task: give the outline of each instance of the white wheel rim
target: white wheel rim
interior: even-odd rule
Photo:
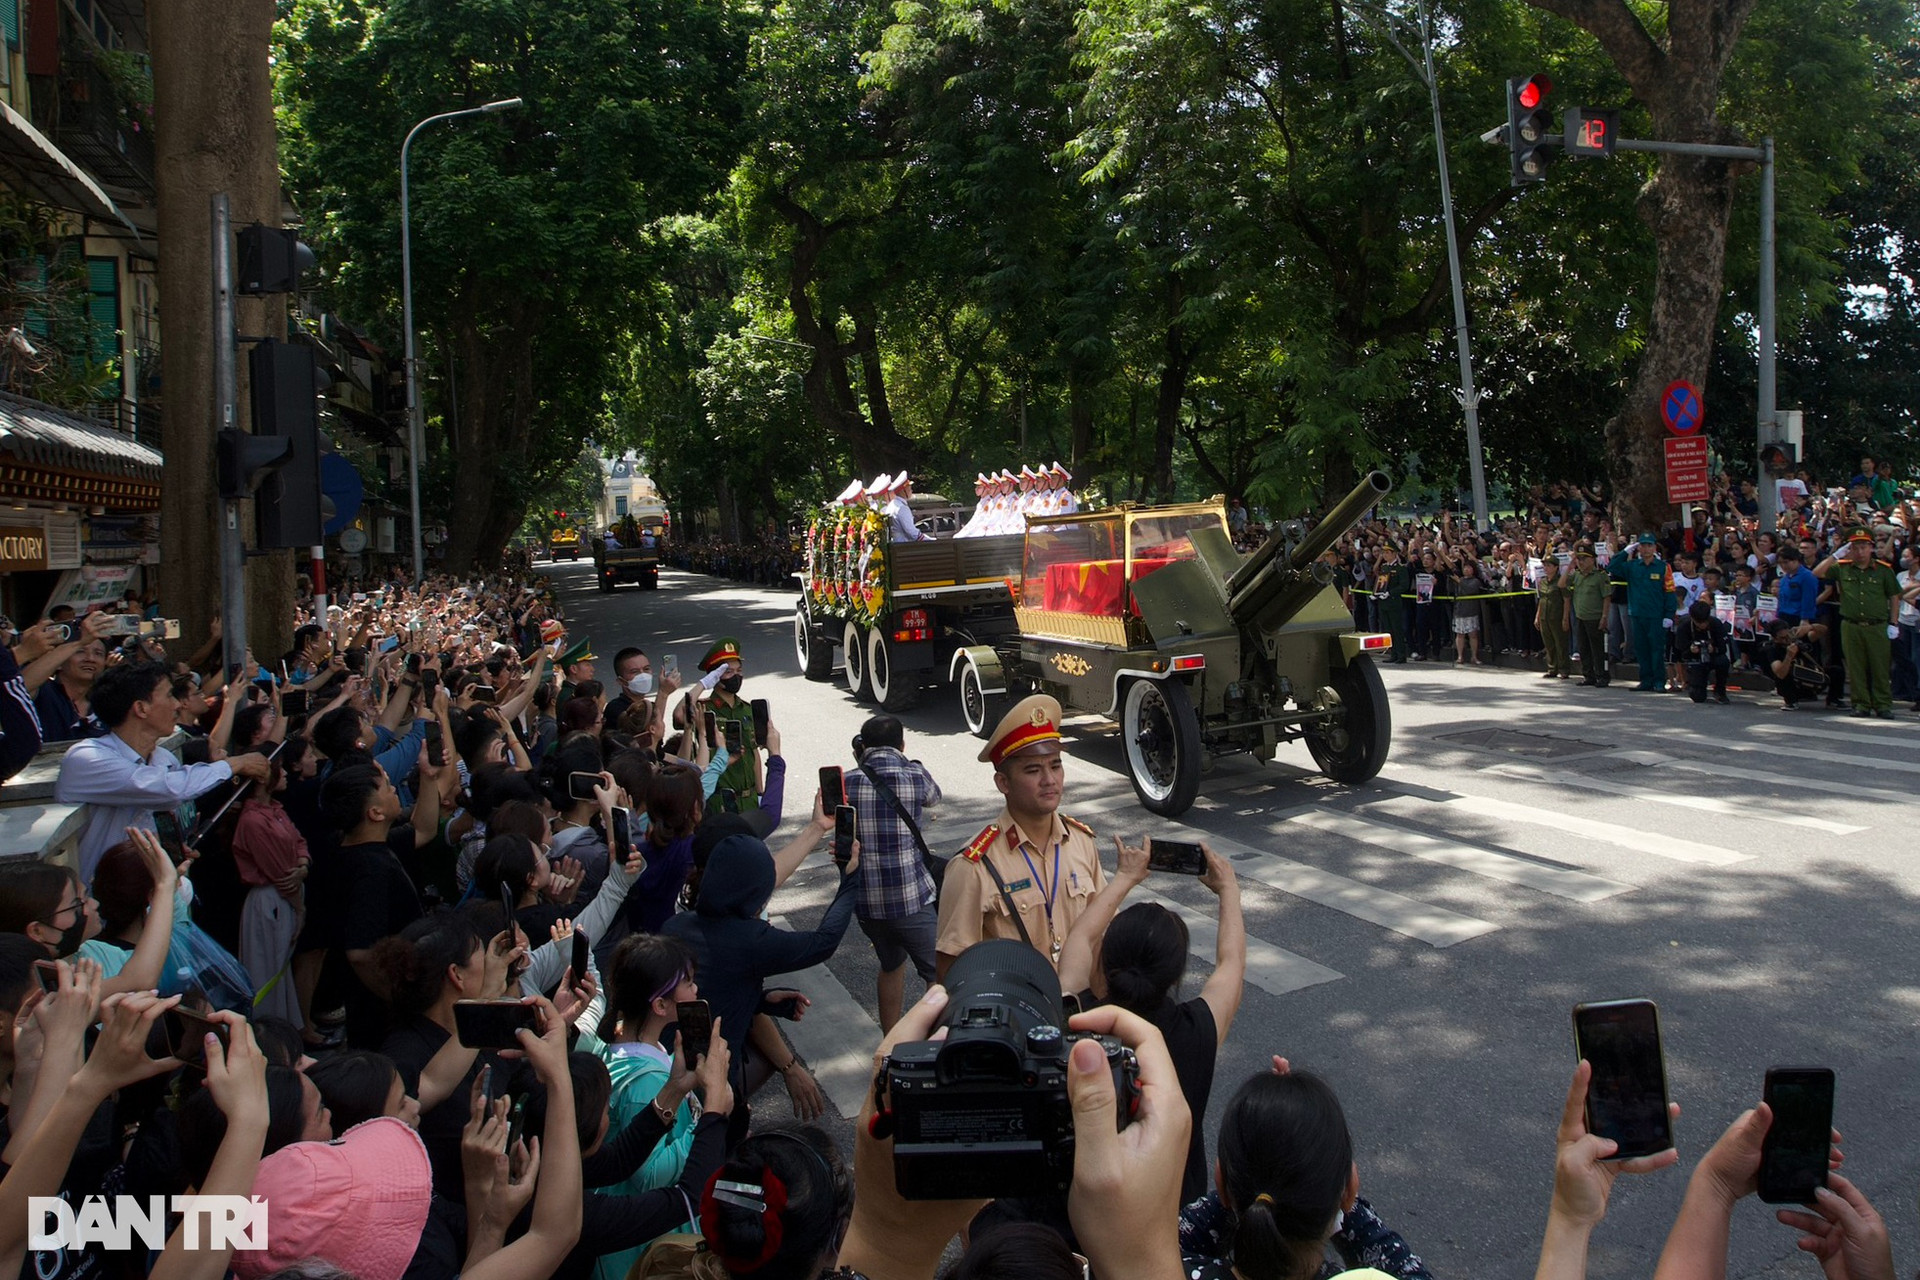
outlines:
[[[849,689],[857,692],[864,681],[866,663],[862,648],[863,638],[855,625],[848,623],[843,640],[843,647],[845,651],[845,669]]]
[[[1138,742],[1142,709],[1149,694],[1158,695],[1159,691],[1151,681],[1137,679],[1129,688],[1126,701],[1124,727],[1129,766],[1134,782],[1147,797],[1157,802],[1166,800],[1173,791],[1178,775],[1177,764],[1165,784],[1155,782],[1153,765]]]
[[[890,672],[884,637],[877,630],[869,633],[869,644],[867,668],[868,680],[877,698],[883,700],[887,695]]]
[[[984,691],[977,668],[969,661],[962,673],[961,686],[963,716],[971,733],[979,734],[985,726],[986,705]]]

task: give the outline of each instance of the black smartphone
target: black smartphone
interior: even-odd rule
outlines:
[[[524,1137],[526,1118],[525,1112],[526,1098],[516,1096],[511,1107],[506,1152],[511,1153],[516,1145],[522,1141]]]
[[[536,1025],[536,1009],[515,999],[457,1000],[453,1008],[457,1036],[462,1046],[477,1049],[519,1049],[520,1045],[515,1034],[521,1028],[534,1029]]]
[[[168,1054],[186,1064],[204,1067],[205,1049],[204,1037],[210,1032],[215,1034],[224,1051],[228,1044],[228,1027],[182,1005],[169,1010],[162,1018],[163,1031]]]
[[[1829,1068],[1773,1067],[1766,1072],[1763,1097],[1772,1112],[1771,1126],[1763,1139],[1758,1177],[1758,1196],[1764,1203],[1811,1205],[1817,1190],[1827,1186],[1836,1074]]]
[[[1204,876],[1208,869],[1205,853],[1200,843],[1164,840],[1157,838],[1148,838],[1149,870],[1194,876]]]
[[[852,847],[856,834],[857,812],[852,805],[841,804],[835,808],[835,824],[833,850],[833,858],[836,864],[844,869],[852,856]]]
[[[445,748],[440,723],[436,720],[428,722],[425,727],[424,736],[430,765],[435,768],[443,768],[446,763]]]
[[[846,803],[843,769],[837,766],[826,766],[819,769],[819,783],[824,810],[830,812],[837,807]]]
[[[689,1070],[695,1069],[699,1058],[705,1055],[711,1047],[712,1025],[710,1005],[704,1000],[678,1002],[676,1013],[678,1029],[684,1062]]]
[[[741,722],[735,719],[729,719],[723,723],[723,740],[730,756],[739,756],[744,750],[744,738]]]
[[[56,643],[63,644],[71,642],[80,634],[79,625],[75,623],[52,623],[48,624]]]
[[[439,671],[432,669],[427,669],[421,672],[421,687],[424,694],[431,695],[438,685],[440,680]]]
[[[477,684],[469,687],[467,691],[470,699],[474,703],[486,705],[494,705],[497,701],[497,691],[494,685],[487,684]]]
[[[1577,1054],[1592,1065],[1586,1108],[1588,1131],[1619,1144],[1611,1160],[1656,1154],[1672,1147],[1673,1143],[1657,1009],[1652,1001],[1641,999],[1576,1005],[1573,1017]]]
[[[32,964],[40,989],[47,994],[52,994],[58,991],[58,971],[56,962],[49,960],[37,960]]]
[[[630,824],[630,810],[616,806],[612,811],[609,835],[612,860],[613,865],[623,865],[633,857]]]
[[[405,669],[408,674],[419,675],[421,671],[423,659],[421,653],[413,652],[407,655],[405,661]]]
[[[157,837],[173,862],[177,865],[185,859],[185,834],[176,813],[170,810],[155,810],[152,815]]]
[[[753,699],[750,703],[753,732],[756,744],[764,745],[768,740],[769,712],[768,701],[764,699]]]
[[[710,749],[719,744],[716,715],[711,709],[702,713],[705,739]]]
[[[515,924],[515,895],[511,886],[503,882],[499,888],[499,897],[505,917],[503,931],[511,931]]]
[[[718,790],[719,808],[721,812],[730,813],[739,813],[739,797],[736,789],[729,787],[723,787]]]
[[[763,1000],[761,1011],[772,1017],[790,1021],[797,1021],[801,1013],[800,996],[791,995],[778,1000]]]
[[[572,949],[571,962],[573,981],[576,986],[582,983],[587,975],[590,956],[590,939],[585,931],[576,927],[572,936]]]
[[[574,800],[579,801],[583,800],[590,801],[596,799],[596,789],[602,785],[604,779],[597,773],[575,771],[568,774],[568,795]]]

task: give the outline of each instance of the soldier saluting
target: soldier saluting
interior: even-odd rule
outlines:
[[[1035,947],[1057,964],[1072,925],[1105,882],[1093,831],[1083,823],[1057,812],[1065,784],[1060,704],[1052,697],[1036,694],[1018,702],[999,723],[978,758],[994,765],[996,785],[1007,801],[998,818],[980,832],[948,866],[941,891],[937,943],[937,969],[942,981],[952,961],[974,943],[987,938],[1018,939]]]
[[[1854,528],[1848,535],[1845,560],[1835,552],[1812,569],[1815,576],[1831,582],[1838,588],[1842,644],[1854,717],[1892,718],[1890,672],[1892,640],[1899,635],[1898,618],[1901,590],[1892,566],[1874,556],[1873,534],[1864,528]]]

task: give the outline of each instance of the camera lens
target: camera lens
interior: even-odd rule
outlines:
[[[1027,944],[1007,939],[992,939],[975,944],[956,958],[947,975],[949,1035],[936,1060],[936,1078],[943,1082],[1017,1079],[1036,1029],[1061,1027],[1066,1020],[1057,975],[1044,956]],[[1052,1043],[1063,1047],[1064,1040],[1056,1036]]]

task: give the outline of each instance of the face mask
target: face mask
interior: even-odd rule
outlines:
[[[743,679],[741,675],[736,674],[725,678],[720,682],[720,687],[731,694],[737,694],[742,687]]]
[[[653,677],[651,671],[643,671],[632,677],[627,683],[626,689],[636,697],[643,697],[649,695],[653,690]]]
[[[57,960],[72,957],[85,939],[86,913],[84,909],[76,913],[73,923],[63,930],[55,945],[54,955]]]

